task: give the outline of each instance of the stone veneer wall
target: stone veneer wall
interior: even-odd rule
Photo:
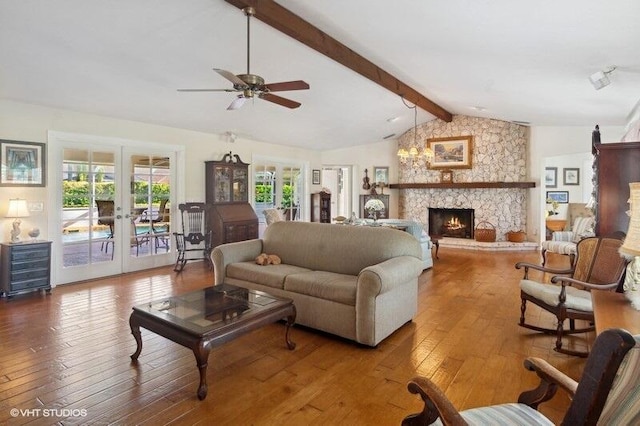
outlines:
[[[492,119],[454,115],[452,122],[448,123],[438,119],[419,125],[417,129],[417,140],[420,145],[426,145],[427,138],[473,135],[472,169],[453,169],[453,182],[508,182],[527,181],[526,159],[528,138],[528,129],[520,125]],[[428,226],[428,208],[473,208],[475,212],[475,226],[486,220],[496,227],[497,241],[505,241],[507,231],[526,229],[526,220],[528,189],[507,188],[493,189],[435,189],[406,189],[400,191],[399,204],[399,217],[415,220],[422,223],[426,230]],[[405,165],[399,164],[399,183],[429,183],[440,182],[440,170],[431,170],[422,165],[415,167],[410,162]],[[414,142],[413,128],[399,138],[398,145],[408,149]]]

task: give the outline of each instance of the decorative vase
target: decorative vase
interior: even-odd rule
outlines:
[[[28,233],[28,234],[34,241],[40,234],[40,230],[37,228],[32,228]]]

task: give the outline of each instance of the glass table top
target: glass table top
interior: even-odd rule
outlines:
[[[185,294],[166,298],[135,306],[134,310],[171,324],[184,330],[198,335],[216,331],[243,320],[248,320],[266,311],[278,308],[291,303],[291,300],[278,298],[259,291],[249,290],[227,284],[222,284]]]

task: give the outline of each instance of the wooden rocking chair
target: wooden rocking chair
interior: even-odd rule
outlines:
[[[204,260],[211,269],[213,267],[211,259],[212,243],[212,232],[206,230],[206,218],[207,206],[205,203],[192,202],[178,205],[178,208],[181,213],[182,223],[182,233],[174,233],[176,240],[177,258],[174,271],[181,272],[188,261],[195,260]]]
[[[594,316],[590,291],[615,290],[622,280],[627,262],[618,252],[623,240],[613,237],[589,237],[578,242],[576,249],[576,259],[570,270],[559,270],[533,264],[520,262],[515,265],[516,269],[524,268],[524,278],[520,281],[521,297],[521,313],[519,325],[526,328],[557,336],[555,350],[567,354],[585,357],[589,353],[562,348],[562,336],[568,334],[582,333],[594,331]],[[526,323],[525,315],[527,300],[556,316],[557,320],[557,327],[552,329]],[[529,279],[528,275],[530,268],[552,274],[551,284],[537,282]],[[587,327],[576,329],[574,320],[583,320],[589,323]],[[565,319],[569,319],[569,330],[564,329]]]

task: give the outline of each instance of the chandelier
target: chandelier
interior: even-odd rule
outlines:
[[[413,167],[419,167],[424,163],[425,166],[429,164],[434,157],[434,153],[432,149],[425,147],[420,151],[421,147],[418,145],[417,138],[417,105],[409,106],[403,98],[402,99],[403,103],[409,108],[414,110],[414,125],[413,134],[414,138],[413,145],[408,150],[405,148],[400,148],[397,153],[400,163],[404,165],[410,162]]]

